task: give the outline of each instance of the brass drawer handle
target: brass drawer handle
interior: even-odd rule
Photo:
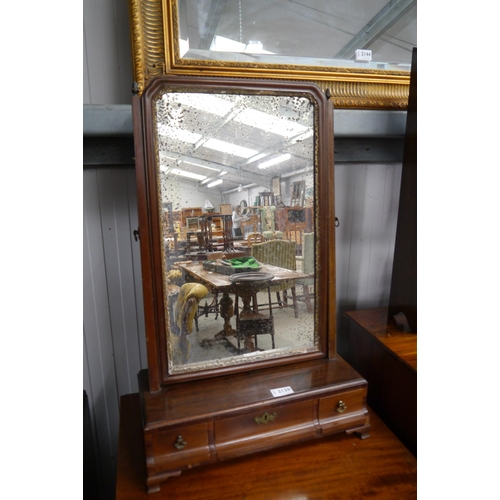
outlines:
[[[339,402],[336,409],[338,411],[336,412],[342,413],[346,411],[347,407],[343,401],[339,401]]]
[[[267,413],[269,412],[264,412],[264,414],[260,417],[255,417],[254,420],[257,424],[266,424],[270,422],[274,421],[277,415],[276,411],[272,414]]]
[[[187,443],[180,434],[177,438],[175,444],[174,442],[174,446],[179,450],[182,450],[187,444]]]

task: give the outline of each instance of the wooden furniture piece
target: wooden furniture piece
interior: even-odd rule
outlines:
[[[274,205],[274,192],[270,191],[266,191],[262,192],[259,192],[260,201],[260,205],[265,207]]]
[[[231,215],[232,213],[232,208],[231,204],[220,204],[219,207],[219,213],[225,215]]]
[[[233,328],[231,321],[234,315],[234,301],[230,295],[235,293],[235,288],[228,275],[219,273],[204,269],[203,265],[196,262],[186,263],[179,262],[174,265],[182,270],[186,273],[188,281],[200,283],[207,287],[216,296],[215,303],[212,307],[217,309],[218,314],[224,319],[224,327],[216,336],[215,340],[225,339],[231,341],[229,337],[233,337],[239,342],[239,337],[237,328]],[[291,270],[263,264],[262,269],[263,272],[272,274],[274,277],[272,281],[277,286],[283,283],[289,283],[306,276],[306,275]],[[221,300],[216,299],[222,296]],[[215,312],[214,308],[211,312]],[[258,314],[258,307],[256,311]]]
[[[399,313],[405,314],[410,327],[413,332],[417,332],[417,48],[413,48],[412,65],[404,149],[398,217],[389,303],[388,313],[391,317]]]
[[[292,190],[290,204],[291,207],[301,207],[304,205],[305,193],[305,181],[297,181],[292,184]]]
[[[278,208],[276,212],[277,225],[277,229],[286,232],[294,231],[311,232],[314,230],[313,215],[313,209],[310,207],[298,208],[300,207],[285,207],[281,208]]]
[[[300,271],[309,276],[306,278],[300,278],[296,283],[302,286],[303,292],[303,299],[305,302],[309,313],[313,312],[312,300],[314,296],[315,267],[314,262],[314,233],[305,233],[303,237],[302,255],[296,257],[297,265],[300,261],[301,267]]]
[[[395,321],[387,321],[387,307],[374,309],[346,312],[350,325],[347,361],[368,381],[370,389],[368,399],[369,404],[413,454],[417,455],[417,334],[402,331]]]
[[[273,240],[262,243],[258,243],[251,246],[251,254],[259,263],[286,269],[292,271],[296,271],[296,246],[295,242],[283,240]],[[292,305],[295,317],[298,318],[298,310],[296,294],[295,279],[288,281],[281,281],[280,283],[272,282],[270,288],[270,293],[276,293],[277,301],[270,304],[270,306],[276,305],[279,307],[289,307],[287,296],[287,290],[290,290],[292,295]],[[307,277],[303,275],[296,279]],[[280,296],[282,292],[283,298]]]
[[[247,242],[248,246],[252,246],[255,243],[261,243],[265,242],[265,237],[260,233],[250,233],[247,238]]]
[[[299,442],[342,432],[367,437],[370,429],[369,413],[366,406],[367,382],[336,353],[335,268],[334,205],[333,136],[333,108],[331,100],[315,84],[286,81],[273,82],[255,79],[189,77],[178,76],[152,78],[142,95],[133,98],[133,112],[145,323],[148,369],[139,375],[147,490],[156,493],[165,480],[195,466],[230,459]],[[286,339],[276,327],[275,335],[282,343],[279,348],[217,355],[216,349],[203,351],[208,357],[176,360],[174,331],[170,328],[165,296],[164,239],[159,211],[162,200],[172,196],[171,189],[176,161],[170,157],[173,150],[184,158],[205,155],[202,143],[199,148],[179,138],[190,133],[229,143],[222,153],[211,149],[209,161],[235,172],[234,155],[225,153],[229,149],[248,146],[243,137],[259,137],[252,146],[260,153],[236,164],[238,175],[245,184],[261,179],[263,174],[255,174],[257,157],[282,155],[288,144],[278,136],[236,119],[243,111],[256,109],[273,114],[277,121],[312,132],[306,144],[293,145],[301,151],[300,160],[290,165],[290,175],[306,164],[313,167],[313,213],[315,235],[316,295],[316,312],[291,320],[281,332],[295,332],[294,342]],[[217,305],[224,322],[220,335],[228,337],[237,333],[231,323],[235,308],[230,296],[233,285],[227,276],[201,270],[202,266],[183,264],[182,268],[193,278],[204,279],[208,289],[222,295]],[[271,284],[290,283],[306,275],[295,271],[295,254],[293,250],[290,266],[262,265],[262,271],[274,274]],[[224,117],[207,112],[198,104],[212,98],[228,111]],[[232,224],[230,215],[222,215],[224,242],[230,251],[235,248],[229,233]],[[175,129],[172,111],[182,118],[182,129]],[[267,216],[271,213],[274,206],[266,207]],[[202,340],[196,347],[202,349],[205,345]],[[279,324],[276,312],[274,325]]]
[[[245,237],[249,233],[259,233],[261,227],[259,208],[261,207],[249,207],[248,212],[246,216],[246,220],[242,220],[240,224],[241,226],[242,232]]]
[[[233,289],[236,297],[235,304],[237,343],[238,351],[247,353],[259,350],[258,345],[258,335],[271,335],[272,349],[275,349],[274,326],[274,320],[272,312],[270,289],[269,284],[275,275],[259,271],[254,273],[241,273],[236,275],[230,276],[230,280],[234,285]],[[259,312],[256,297],[258,292],[265,288],[268,290],[268,307],[269,313],[266,315]],[[241,311],[239,305],[239,298],[241,297],[243,304]],[[244,344],[244,351],[241,350],[241,340]],[[253,300],[253,307],[250,306]]]
[[[181,210],[181,223],[183,226],[187,226],[187,218],[192,218],[200,216],[204,213],[201,207],[186,207]]]
[[[224,463],[223,467],[216,464],[185,470],[179,477],[166,483],[166,487],[152,496],[147,494],[145,486],[147,474],[142,432],[142,426],[139,394],[128,394],[120,398],[120,422],[117,465],[116,500],[170,500],[174,499],[193,500],[231,500],[243,498],[250,500],[289,499],[337,499],[408,500],[417,498],[417,460],[370,409],[371,438],[363,440],[353,440],[351,436],[344,434],[336,434],[324,439],[316,439],[238,458]],[[267,426],[260,424],[262,430]]]
[[[254,452],[267,450],[278,446],[329,435],[343,431],[350,433],[357,432],[363,437],[368,437],[369,415],[364,403],[367,392],[366,382],[341,357],[330,360],[316,360],[297,365],[287,365],[276,368],[267,368],[225,377],[196,380],[167,386],[157,393],[149,391],[147,371],[139,373],[139,384],[144,425],[144,438],[148,473],[147,484],[149,492],[158,492],[160,483],[194,466],[240,457]],[[272,391],[281,391],[284,395],[274,397]],[[292,394],[286,394],[287,388],[291,388]]]

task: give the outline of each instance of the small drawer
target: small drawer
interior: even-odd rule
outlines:
[[[315,423],[315,408],[313,400],[283,405],[279,405],[256,410],[243,415],[222,419],[215,422],[215,443],[217,455],[220,459],[239,456],[249,452],[269,448],[279,442],[283,444],[309,437],[315,437],[317,430]]]
[[[210,459],[207,422],[189,426],[165,429],[160,429],[152,432],[152,446],[155,465],[155,470],[168,470],[177,468],[193,466],[203,462],[208,462]]]
[[[318,412],[319,421],[323,428],[328,427],[336,427],[344,421],[351,419],[352,415],[365,412],[365,406],[364,401],[368,392],[366,388],[358,389],[322,398],[319,403],[319,414]]]

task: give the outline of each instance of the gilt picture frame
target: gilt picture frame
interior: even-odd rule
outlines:
[[[237,77],[308,81],[316,84],[329,95],[336,109],[382,109],[403,110],[407,108],[410,78],[410,73],[405,71],[370,69],[347,67],[312,66],[301,64],[284,64],[256,63],[183,58],[178,35],[180,27],[180,15],[179,0],[130,0],[132,50],[134,79],[133,90],[135,94],[140,96],[152,77],[170,75],[201,75],[209,77]]]

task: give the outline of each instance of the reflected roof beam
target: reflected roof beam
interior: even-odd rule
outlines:
[[[204,166],[217,169],[219,173],[207,174],[207,178],[212,176],[216,177],[220,175],[220,171],[224,171],[235,176],[239,176],[243,175],[245,180],[266,185],[270,184],[270,178],[266,175],[261,175],[245,171],[234,167],[221,164],[211,161],[205,160],[187,155],[169,151],[167,152],[168,156],[182,162],[191,163],[195,165]]]
[[[355,54],[355,50],[359,49],[368,48],[373,42],[379,38],[396,22],[403,16],[417,5],[417,0],[391,0],[383,9],[359,31],[343,49],[334,56],[334,58],[347,59],[352,59]]]

